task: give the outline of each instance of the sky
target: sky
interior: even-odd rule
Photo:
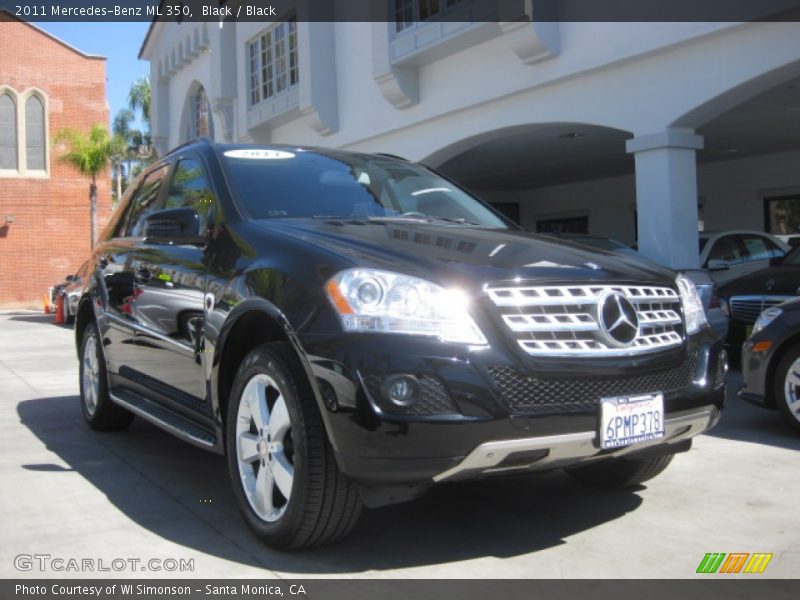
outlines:
[[[138,60],[137,56],[149,26],[149,22],[99,22],[91,23],[69,22],[51,22],[34,24],[85,53],[106,56],[106,88],[111,121],[119,110],[128,107],[128,92],[133,81],[143,75],[149,75],[149,62]],[[144,129],[140,121],[132,125],[139,129]]]

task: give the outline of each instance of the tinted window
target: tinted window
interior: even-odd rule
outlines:
[[[281,151],[257,149],[225,151],[224,160],[235,195],[254,218],[296,218],[347,217],[354,218],[387,217],[463,219],[483,226],[505,228],[505,223],[490,210],[448,181],[423,168],[404,161],[385,157],[331,152],[331,156],[309,151]]]
[[[148,174],[132,199],[123,235],[127,237],[144,237],[145,218],[154,211],[158,209],[157,202],[161,185],[169,170],[169,166],[164,166]]]
[[[715,260],[720,260],[730,264],[740,263],[743,259],[738,245],[734,236],[725,236],[714,242],[708,257],[708,261]]]
[[[187,159],[179,162],[175,170],[170,186],[169,193],[164,208],[168,209],[175,208],[192,208],[197,211],[200,216],[200,233],[207,231],[214,206],[214,198],[204,168],[200,162],[192,159]]]

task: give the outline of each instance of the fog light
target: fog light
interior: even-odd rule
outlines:
[[[393,404],[404,407],[409,406],[416,402],[419,396],[419,384],[415,376],[408,374],[391,375],[385,379],[381,386],[381,393],[384,398]]]

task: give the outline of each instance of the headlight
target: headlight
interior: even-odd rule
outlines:
[[[325,289],[328,297],[337,312],[346,331],[377,332],[436,336],[443,341],[475,345],[485,345],[487,341],[467,311],[469,301],[465,294],[457,290],[446,290],[425,280],[380,270],[368,269],[350,269],[338,273],[327,282]]]
[[[692,281],[683,275],[678,275],[676,281],[680,294],[686,322],[686,330],[688,335],[697,332],[703,327],[707,325],[707,322],[703,306],[695,285]]]
[[[762,311],[753,326],[752,335],[755,335],[766,327],[775,319],[779,317],[782,313],[781,309],[774,307]]]

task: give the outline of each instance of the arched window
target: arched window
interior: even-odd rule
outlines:
[[[10,95],[4,93],[0,95],[0,170],[18,170],[17,134],[16,113],[16,106],[14,101]]]
[[[202,137],[213,137],[213,125],[209,102],[204,89],[201,85],[190,99],[191,116],[189,126],[189,138]]]
[[[44,105],[40,99],[36,96],[31,96],[26,100],[25,109],[26,149],[26,165],[28,170],[37,170],[44,171],[46,168],[46,156],[45,151],[46,139]]]

